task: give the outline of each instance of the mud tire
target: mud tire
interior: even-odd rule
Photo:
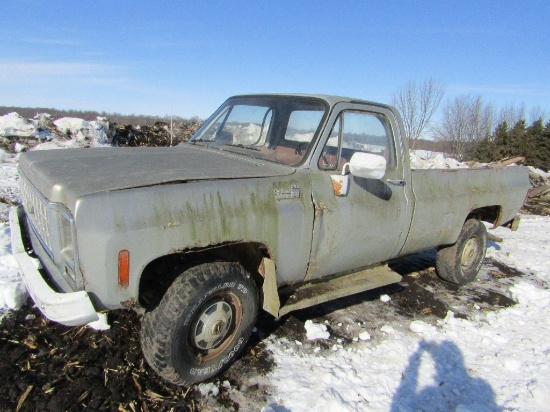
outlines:
[[[216,262],[197,266],[185,271],[172,283],[156,308],[143,316],[141,334],[141,345],[144,356],[151,367],[166,380],[175,384],[188,386],[205,380],[222,372],[236,360],[248,341],[257,318],[258,310],[258,288],[250,276],[240,264],[229,262]]]
[[[441,247],[436,254],[436,269],[439,277],[449,282],[460,285],[464,285],[474,280],[478,273],[486,253],[486,244],[487,236],[486,229],[483,223],[476,219],[469,219],[465,223],[455,244]]]

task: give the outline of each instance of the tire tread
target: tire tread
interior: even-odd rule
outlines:
[[[183,315],[187,304],[186,298],[193,295],[201,285],[214,280],[224,280],[229,274],[240,274],[249,279],[250,277],[238,263],[226,262],[215,262],[213,263],[203,264],[190,268],[177,278],[168,289],[158,306],[152,311],[145,313],[142,320],[141,339],[142,351],[147,362],[155,371],[165,379],[175,384],[188,386],[196,382],[187,381],[178,373],[172,365],[172,348],[170,344],[170,335],[174,322]],[[256,301],[258,292],[256,288],[252,291],[256,294]]]

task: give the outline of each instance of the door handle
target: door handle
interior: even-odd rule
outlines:
[[[397,179],[389,179],[388,178],[387,183],[397,186],[404,186],[406,185],[406,181],[405,180]]]

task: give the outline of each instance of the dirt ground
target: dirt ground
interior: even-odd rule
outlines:
[[[434,324],[451,310],[458,316],[467,318],[478,311],[489,311],[516,304],[504,292],[515,276],[527,276],[490,260],[485,262],[477,282],[460,288],[440,280],[436,275],[434,267],[435,251],[430,251],[393,262],[389,265],[404,277],[402,282],[293,313],[278,321],[263,314],[244,354],[226,373],[206,383],[217,389],[209,394],[205,386],[177,387],[158,378],[145,362],[139,346],[140,317],[130,309],[109,312],[110,330],[101,332],[84,327],[66,327],[47,321],[36,308],[30,305],[5,317],[0,325],[0,411],[66,411],[94,410],[147,411],[258,410],[272,399],[273,388],[258,383],[257,377],[265,375],[274,367],[274,362],[264,342],[268,339],[286,338],[290,341],[300,340],[304,351],[313,351],[314,345],[308,343],[305,337],[304,322],[309,319],[327,324],[332,338],[321,345],[328,351],[336,339],[341,339],[344,345],[354,345],[355,328],[367,328],[374,342],[383,338],[380,327],[386,323],[397,327],[412,319],[420,319]],[[381,304],[379,297],[385,293],[391,297],[389,304]]]

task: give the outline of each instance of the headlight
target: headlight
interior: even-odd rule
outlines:
[[[67,262],[73,266],[75,261],[74,246],[73,226],[71,221],[67,219],[62,217],[59,222],[60,222],[60,229],[59,233],[60,241],[60,252],[62,256]]]
[[[76,282],[76,243],[74,226],[74,222],[71,213],[64,208],[56,205],[57,206],[52,206],[57,216],[56,222],[58,222],[57,235],[59,247],[59,252],[62,263],[65,269],[66,274]]]

